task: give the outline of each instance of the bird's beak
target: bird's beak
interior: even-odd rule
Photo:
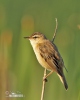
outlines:
[[[24,37],[26,40],[26,38],[29,39],[31,37]]]

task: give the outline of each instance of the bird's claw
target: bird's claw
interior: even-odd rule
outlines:
[[[43,77],[43,81],[48,82],[47,78]]]

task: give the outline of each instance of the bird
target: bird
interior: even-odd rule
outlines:
[[[43,79],[45,79],[54,72],[56,72],[64,86],[66,90],[68,89],[68,85],[66,79],[64,75],[63,68],[65,68],[63,60],[59,52],[57,47],[53,42],[46,38],[46,36],[40,32],[34,32],[32,35],[27,37],[26,35],[24,38],[29,40],[32,46],[32,47],[37,59],[41,66],[50,71],[47,76]]]

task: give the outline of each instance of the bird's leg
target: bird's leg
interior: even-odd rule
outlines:
[[[47,82],[48,80],[44,77],[46,77],[46,70],[47,72],[46,67],[44,71],[43,81]]]
[[[43,82],[45,80],[47,83],[47,77],[51,75],[53,73],[53,69],[51,72],[44,77],[43,78]]]

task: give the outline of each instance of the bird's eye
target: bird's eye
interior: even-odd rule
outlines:
[[[34,38],[36,39],[38,37],[35,36]]]
[[[35,36],[33,38],[35,39],[39,37]]]

